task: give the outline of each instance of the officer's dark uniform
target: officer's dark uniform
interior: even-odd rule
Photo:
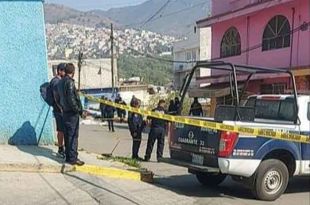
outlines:
[[[145,126],[145,121],[144,123],[142,115],[135,113],[128,112],[128,123],[130,132],[133,139],[132,154],[132,158],[137,159],[139,159],[138,152],[139,154],[139,149],[141,144],[142,134],[142,132]]]
[[[147,144],[147,148],[145,156],[145,160],[148,161],[151,157],[151,155],[155,141],[157,140],[157,157],[158,161],[161,157],[162,159],[164,147],[165,137],[167,122],[164,120],[153,118],[151,118],[151,127],[149,135]],[[157,107],[157,108],[153,110],[153,112],[157,112],[162,114],[166,114],[166,112],[164,108],[160,106]]]
[[[114,125],[114,120],[115,108],[111,106],[107,105],[106,104],[104,112],[107,118],[108,123],[109,131],[115,132]]]
[[[66,75],[59,83],[59,87],[58,87],[60,98],[60,102],[63,110],[63,114],[65,131],[64,136],[65,142],[66,162],[71,163],[75,163],[78,159],[78,151],[77,153],[78,145],[79,123],[79,115],[82,115],[83,111],[80,99],[77,92],[74,81],[75,80]]]

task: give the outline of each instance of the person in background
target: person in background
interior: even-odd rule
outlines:
[[[133,159],[142,160],[138,155],[141,143],[142,135],[143,130],[146,125],[146,124],[143,119],[142,115],[135,113],[129,112],[128,115],[128,124],[131,135],[133,140],[132,149],[132,157]],[[141,104],[141,101],[137,99],[135,100],[133,100],[130,106],[136,108],[140,108]]]
[[[125,121],[124,120],[126,117],[126,110],[120,109],[120,117],[121,123]],[[120,103],[121,105],[125,105],[126,106],[127,105],[125,101],[123,100],[121,100]]]
[[[84,117],[86,113],[83,113],[83,110],[79,95],[75,86],[75,82],[73,78],[75,73],[75,66],[70,63],[66,65],[65,71],[66,75],[59,83],[58,86],[59,95],[60,99],[60,103],[63,110],[63,114],[65,133],[64,135],[65,143],[66,162],[72,165],[76,165],[80,166],[84,165],[84,162],[78,159],[78,147],[79,125],[79,120],[80,116]]]
[[[174,109],[176,114],[177,115],[181,106],[181,105],[180,101],[178,97],[175,97],[174,103],[175,101],[174,105]]]
[[[203,116],[203,112],[201,104],[199,102],[197,97],[195,97],[190,109],[189,115],[196,116]]]
[[[115,132],[114,125],[114,120],[115,108],[109,105],[106,105],[104,111],[105,114],[108,122],[109,131],[114,132]],[[111,102],[113,101],[109,100],[107,101]]]
[[[165,137],[167,125],[167,121],[161,119],[151,118],[150,117],[151,122],[150,131],[148,139],[146,152],[144,160],[149,161],[151,157],[152,152],[155,141],[157,140],[157,161],[160,161],[163,155],[164,145],[165,141]],[[165,100],[160,100],[157,107],[151,111],[156,112],[162,114],[166,114],[165,108]]]
[[[175,103],[174,100],[170,100],[169,106],[168,109],[168,114],[173,115],[177,114],[176,113],[175,107]]]
[[[124,120],[126,116],[126,111],[122,109],[118,108],[116,109],[117,113],[117,115],[120,119],[121,124]],[[126,104],[123,100],[119,94],[118,95],[116,99],[115,98],[115,103],[123,105],[127,105]]]
[[[60,103],[60,99],[58,89],[58,85],[60,81],[65,75],[65,70],[66,64],[62,63],[57,66],[57,73],[55,77],[51,80],[50,84],[52,89],[54,101],[53,109],[53,113],[55,118],[58,144],[58,153],[57,153],[61,158],[65,158],[64,139],[64,131],[63,112]]]
[[[100,107],[101,115],[102,122],[104,122],[106,117],[105,110],[106,105],[104,103],[100,103]],[[102,95],[101,100],[105,100],[107,99],[103,96]]]
[[[133,101],[137,100],[138,99],[134,96],[136,95],[133,95],[131,100],[130,103],[131,105]]]

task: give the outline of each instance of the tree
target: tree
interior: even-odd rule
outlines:
[[[162,86],[167,84],[167,83],[171,82],[172,76],[172,64],[170,63],[165,62],[145,57],[139,57],[131,56],[124,54],[119,57],[118,62],[118,68],[120,73],[120,77],[123,78],[127,78],[127,79],[134,76],[141,77],[141,79],[144,79],[144,82],[149,84],[160,85]]]

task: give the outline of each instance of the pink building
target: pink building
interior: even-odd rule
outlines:
[[[303,92],[310,89],[310,0],[213,0],[212,5],[212,16],[197,22],[198,27],[212,27],[212,59],[227,61],[237,64],[244,64],[287,69],[292,69],[296,77],[297,85],[299,91]],[[277,93],[291,89],[288,79],[284,77],[280,77],[271,79],[266,78],[253,81],[249,87],[252,92],[262,93],[267,92]],[[225,84],[228,78],[220,80],[217,72],[212,72],[212,76],[198,79],[199,83]]]

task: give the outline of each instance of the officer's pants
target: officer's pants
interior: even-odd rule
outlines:
[[[135,137],[133,134],[132,136],[133,140],[132,151],[132,158],[138,158],[139,151],[141,143],[142,135],[143,134],[138,132]]]
[[[113,118],[109,118],[108,121],[109,132],[110,131],[114,131],[112,132],[116,131],[114,129],[114,119]]]
[[[149,135],[149,136],[147,144],[147,148],[146,152],[145,159],[149,160],[151,157],[151,155],[155,141],[157,140],[157,159],[162,158],[163,154],[164,147],[165,135],[165,129],[163,128],[151,128]]]
[[[64,113],[64,121],[65,131],[64,135],[65,143],[66,161],[69,162],[75,162],[78,158],[78,151],[77,153],[78,145],[79,123],[79,114],[71,113]]]

